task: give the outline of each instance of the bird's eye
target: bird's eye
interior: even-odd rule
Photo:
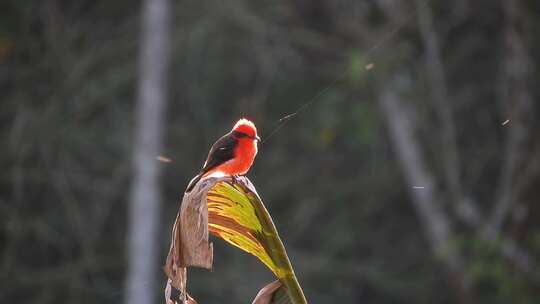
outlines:
[[[248,136],[248,135],[242,132],[234,131],[233,133],[236,138],[243,138]]]

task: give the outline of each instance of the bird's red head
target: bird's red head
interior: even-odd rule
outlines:
[[[247,119],[243,118],[241,118],[234,126],[232,130],[233,131],[239,132],[245,134],[250,138],[260,140],[257,134],[257,130],[254,123]]]

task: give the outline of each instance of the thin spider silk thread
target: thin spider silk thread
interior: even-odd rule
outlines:
[[[338,75],[332,82],[322,89],[317,92],[313,97],[299,107],[293,112],[282,117],[278,121],[271,130],[268,135],[264,136],[261,144],[265,143],[283,127],[286,123],[295,118],[302,112],[317,101],[319,101],[321,96],[336,85],[340,81],[346,77],[348,73],[348,69],[345,68],[343,72]],[[384,34],[383,38],[378,41],[375,45],[368,49],[366,53],[366,57],[368,58],[372,56],[373,52],[381,47],[384,43],[393,38],[395,34],[409,22],[418,10],[418,8],[411,11],[402,22],[394,26],[394,27]],[[429,0],[427,0],[422,3],[422,8],[428,5]]]

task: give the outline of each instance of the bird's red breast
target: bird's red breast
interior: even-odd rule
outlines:
[[[205,173],[204,176],[206,176],[218,172],[224,175],[243,175],[247,173],[252,165],[258,151],[257,144],[258,139],[257,130],[254,123],[242,117],[233,127],[229,136],[233,137],[235,141],[234,150],[234,157],[231,159],[226,161]]]
[[[204,176],[207,176],[218,171],[224,175],[243,175],[247,173],[252,165],[254,161],[257,151],[256,143],[252,140],[240,139],[235,151],[235,157],[232,159],[225,162],[213,169],[207,172]]]

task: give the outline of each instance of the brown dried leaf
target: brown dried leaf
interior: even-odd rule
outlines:
[[[185,287],[185,267],[192,266],[196,266],[211,269],[213,260],[213,247],[208,238],[208,213],[206,201],[206,193],[212,184],[214,184],[214,177],[200,181],[190,193],[185,193],[181,203],[181,207],[174,224],[172,232],[172,239],[164,270],[167,275],[172,281],[171,285],[182,291]]]
[[[282,286],[281,282],[278,280],[276,280],[263,287],[256,296],[252,303],[253,304],[268,304],[273,303],[272,301],[274,294],[275,291]]]
[[[182,300],[181,301],[180,297],[177,295],[182,293],[177,289],[171,285],[173,283],[172,282],[169,278],[165,289],[165,296],[166,304],[180,304]],[[197,303],[190,295],[186,293],[186,298],[184,303],[187,304],[197,304]]]

